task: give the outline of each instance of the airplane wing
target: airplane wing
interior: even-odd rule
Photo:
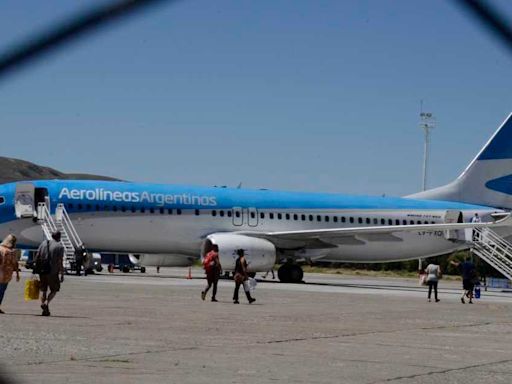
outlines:
[[[463,223],[429,224],[405,225],[353,227],[305,230],[267,232],[243,231],[236,233],[253,237],[264,238],[272,242],[287,241],[317,242],[324,243],[327,247],[332,240],[339,239],[339,241],[334,241],[337,245],[341,242],[361,242],[361,238],[368,241],[402,241],[395,235],[401,232],[416,232],[421,231],[428,232],[437,231],[460,230],[476,228],[508,226],[512,226],[512,216],[508,214],[503,218],[497,221],[476,223]],[[317,247],[321,247],[320,243]]]

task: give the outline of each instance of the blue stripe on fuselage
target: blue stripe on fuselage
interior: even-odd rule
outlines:
[[[48,188],[52,202],[58,201],[72,203],[143,207],[157,207],[191,209],[226,209],[234,207],[253,207],[259,209],[320,209],[365,210],[372,209],[395,210],[440,210],[448,209],[467,210],[490,209],[486,207],[456,202],[428,200],[419,200],[395,197],[355,196],[351,195],[289,192],[224,188],[211,188],[174,185],[149,184],[122,182],[93,181],[52,181],[35,181],[34,186]],[[15,187],[10,187],[12,192]]]

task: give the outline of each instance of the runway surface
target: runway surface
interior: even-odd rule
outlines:
[[[200,300],[200,292],[205,282],[201,269],[193,269],[193,280],[185,279],[188,269],[162,268],[160,275],[150,267],[147,274],[105,274],[83,277],[68,276],[51,309],[52,317],[41,317],[38,302],[23,302],[23,283],[10,282],[2,307],[7,313],[0,316],[0,365],[15,382],[24,383],[182,383],[439,383],[511,383],[512,376],[512,293],[490,290],[472,305],[460,303],[460,282],[440,281],[440,303],[427,303],[425,287],[419,287],[414,279],[366,278],[333,275],[305,274],[306,284],[282,284],[272,281],[259,283],[254,294],[258,301],[250,306],[243,297],[239,306],[231,302],[233,281],[220,281],[218,303]]]

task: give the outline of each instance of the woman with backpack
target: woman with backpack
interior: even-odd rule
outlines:
[[[13,272],[16,272],[16,281],[18,282],[20,279],[18,264],[15,252],[16,241],[16,237],[10,233],[2,242],[0,245],[0,305],[1,305],[6,290],[8,285],[12,278]],[[5,313],[0,307],[0,314]]]
[[[201,297],[204,302],[208,291],[213,285],[213,289],[211,301],[213,302],[217,302],[216,296],[219,277],[221,273],[222,269],[219,258],[218,251],[218,246],[214,243],[211,251],[207,253],[203,260],[203,267],[204,267],[207,279],[207,285],[201,293]]]

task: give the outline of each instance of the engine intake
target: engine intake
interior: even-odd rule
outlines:
[[[248,236],[225,233],[218,233],[207,236],[203,243],[201,252],[202,258],[211,250],[214,244],[218,246],[219,250],[219,257],[223,270],[228,271],[234,270],[237,257],[236,250],[240,249],[244,249],[249,271],[254,272],[267,271],[274,266],[276,259],[276,247],[269,241],[264,239],[254,238]]]

